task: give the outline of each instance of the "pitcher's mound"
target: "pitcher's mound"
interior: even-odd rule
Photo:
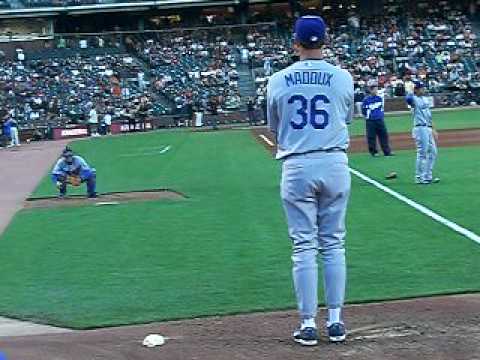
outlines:
[[[99,194],[97,198],[90,199],[85,196],[73,195],[62,198],[55,197],[33,198],[27,199],[24,205],[25,208],[41,208],[64,207],[87,206],[111,206],[126,202],[137,201],[170,200],[177,200],[186,199],[185,195],[175,191],[167,189],[154,189],[156,190],[151,190],[128,192],[116,192]]]

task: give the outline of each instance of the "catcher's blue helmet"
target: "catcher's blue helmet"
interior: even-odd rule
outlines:
[[[65,148],[62,153],[62,157],[74,156],[73,155],[73,150],[69,147],[68,146],[66,147]]]
[[[71,164],[73,161],[73,156],[74,154],[72,150],[68,146],[63,150],[62,155],[63,159],[64,158],[67,163]]]

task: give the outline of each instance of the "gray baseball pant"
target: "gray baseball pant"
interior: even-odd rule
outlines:
[[[347,155],[343,152],[316,152],[302,155],[295,155],[283,161],[281,188],[281,197],[288,224],[289,234],[293,244],[293,280],[298,307],[301,318],[316,318],[318,303],[318,271],[317,256],[320,251],[323,262],[323,267],[325,298],[328,308],[338,308],[344,305],[346,277],[346,269],[344,239],[346,234],[345,225],[345,218],[351,183]]]

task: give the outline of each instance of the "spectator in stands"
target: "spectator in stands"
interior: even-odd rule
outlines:
[[[7,121],[8,119],[8,115],[6,116],[4,116],[4,118],[2,122],[2,136],[0,144],[3,146],[1,147],[11,147],[11,131],[10,125]]]
[[[10,146],[20,146],[19,133],[18,125],[13,116],[10,112],[8,116],[7,114],[7,119],[5,123],[6,126],[10,128],[10,136],[11,142]]]
[[[252,126],[256,124],[255,105],[255,103],[253,97],[249,97],[248,99],[247,106],[247,111],[249,124]]]
[[[98,115],[96,107],[97,106],[91,105],[91,108],[88,113],[89,118],[88,121],[88,131],[90,136],[98,136]]]
[[[112,118],[111,109],[107,107],[106,109],[105,107],[105,112],[103,116],[103,122],[105,129],[105,135],[109,135],[111,134],[111,130]]]
[[[362,116],[362,105],[365,95],[365,93],[362,87],[358,86],[356,86],[354,91],[354,95],[355,111],[356,116]]]
[[[146,130],[146,120],[148,116],[151,107],[151,103],[149,101],[148,97],[145,95],[140,98],[140,101],[137,108],[137,115],[140,121],[141,125],[141,130],[144,131]]]
[[[219,98],[216,96],[211,96],[208,104],[211,115],[211,121],[213,129],[217,129],[217,124],[218,120],[217,118],[218,114]]]
[[[128,122],[128,126],[129,132],[133,132],[136,131],[136,120],[134,115],[133,115],[128,107],[129,106],[125,106],[121,113],[122,120],[126,121]]]
[[[407,76],[404,83],[405,91],[406,94],[413,94],[414,86],[414,82],[412,81],[410,76]]]

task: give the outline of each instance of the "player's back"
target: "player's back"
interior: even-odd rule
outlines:
[[[353,114],[353,99],[354,93],[352,77],[347,71],[332,65],[323,60],[302,60],[276,73],[270,78],[267,91],[268,99],[268,116],[270,129],[277,134],[278,149],[277,158],[284,158],[290,155],[337,148],[344,149],[348,148],[348,132],[346,124],[351,121]]]

